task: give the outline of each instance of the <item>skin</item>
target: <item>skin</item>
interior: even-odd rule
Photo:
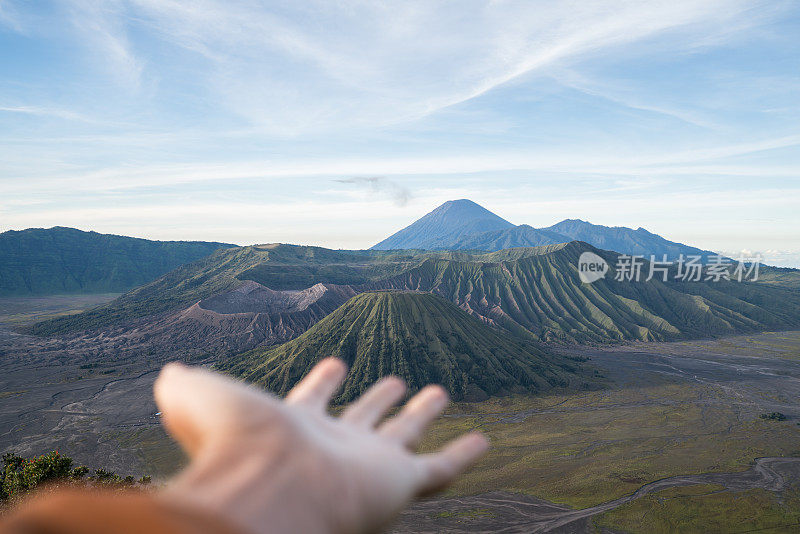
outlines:
[[[155,385],[155,394],[166,428],[191,457],[190,465],[169,484],[159,497],[173,505],[189,507],[219,516],[248,533],[370,533],[385,527],[411,500],[444,488],[485,453],[489,444],[481,433],[465,434],[434,454],[414,454],[414,450],[429,423],[439,415],[449,401],[445,389],[433,385],[423,388],[393,417],[383,421],[385,414],[405,396],[406,385],[396,377],[384,377],[344,410],[339,418],[330,416],[325,409],[345,378],[346,366],[342,361],[330,358],[321,361],[283,400],[215,373],[174,363],[164,367]]]

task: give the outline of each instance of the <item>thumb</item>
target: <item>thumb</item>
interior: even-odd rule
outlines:
[[[229,436],[255,415],[268,413],[279,407],[276,399],[265,393],[219,374],[200,368],[193,368],[177,363],[169,363],[163,367],[154,385],[154,396],[162,415],[162,421],[170,435],[177,441],[191,457],[196,456],[201,449],[211,443]]]

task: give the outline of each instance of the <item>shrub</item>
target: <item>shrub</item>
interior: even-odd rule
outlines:
[[[6,499],[21,494],[27,493],[43,483],[70,478],[72,464],[72,459],[61,455],[57,452],[52,452],[48,454],[28,459],[23,458],[12,453],[3,454],[2,497]]]
[[[768,420],[782,421],[786,420],[786,416],[783,414],[779,412],[772,412],[768,414],[762,414],[761,413],[760,418]]]
[[[13,453],[7,453],[2,456],[2,470],[0,470],[0,503],[29,493],[41,485],[49,483],[63,483],[70,484],[79,483],[91,470],[86,466],[79,466],[72,469],[73,460],[55,451],[48,454],[30,458],[25,458]],[[106,487],[133,487],[137,483],[133,476],[121,477],[115,473],[101,468],[95,470],[95,474],[87,479],[89,483]],[[150,476],[144,476],[138,481],[139,485],[149,485],[151,481]]]
[[[71,478],[75,480],[79,480],[86,476],[90,471],[88,467],[83,465],[73,469],[71,476]]]

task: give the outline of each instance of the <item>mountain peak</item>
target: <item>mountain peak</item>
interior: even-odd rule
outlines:
[[[452,221],[455,222],[465,222],[466,219],[484,219],[499,222],[509,227],[514,225],[473,201],[468,199],[458,199],[456,200],[450,200],[445,202],[427,214],[423,218],[436,215],[461,219],[460,221]]]
[[[512,228],[514,225],[469,199],[459,199],[445,202],[412,224],[372,247],[376,250],[407,249],[423,249],[432,250],[449,248],[450,244],[465,236],[479,232]]]

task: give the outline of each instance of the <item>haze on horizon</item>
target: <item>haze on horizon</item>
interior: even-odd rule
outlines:
[[[643,227],[672,240],[732,255],[743,250],[762,253],[770,264],[800,267],[800,55],[800,6],[789,1],[686,0],[634,2],[589,1],[564,7],[548,2],[466,2],[457,10],[447,2],[267,2],[210,0],[188,3],[143,0],[31,2],[0,0],[0,140],[0,231],[57,225],[156,239],[196,239],[240,243],[284,242],[342,248],[367,248],[449,199],[469,198],[511,222],[541,227],[572,217],[598,224]]]

